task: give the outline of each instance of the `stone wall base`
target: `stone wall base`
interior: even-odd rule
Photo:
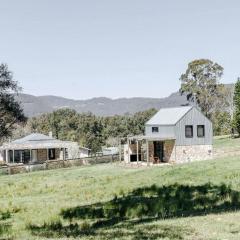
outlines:
[[[172,155],[170,161],[170,162],[181,163],[186,163],[195,161],[208,160],[213,158],[213,149],[212,145],[191,145],[189,146],[175,146],[175,156]]]
[[[198,145],[176,146],[175,144],[175,140],[168,140],[164,141],[164,155],[163,162],[168,163],[186,163],[190,162],[197,161],[212,159],[213,157],[213,146],[211,145]],[[136,144],[131,144],[128,149],[128,145],[124,145],[124,160],[127,164],[128,162],[128,154],[136,154]],[[154,163],[154,145],[152,141],[149,141],[149,162]],[[142,156],[144,155],[141,151]]]

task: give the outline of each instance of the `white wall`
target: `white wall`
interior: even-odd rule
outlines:
[[[175,138],[175,131],[174,126],[168,125],[162,126],[164,125],[146,125],[145,128],[145,135],[147,136],[163,138]],[[159,128],[159,132],[155,133],[152,132],[152,127],[157,127]]]
[[[88,149],[80,148],[80,158],[90,157],[89,156],[89,150]]]
[[[4,151],[0,151],[0,162],[3,162],[4,160]]]

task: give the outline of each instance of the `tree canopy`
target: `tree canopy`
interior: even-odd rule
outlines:
[[[68,109],[61,109],[50,113],[44,114],[40,116],[29,119],[25,127],[20,133],[24,135],[33,132],[39,132],[47,134],[52,130],[54,137],[63,140],[77,141],[79,144],[90,148],[94,152],[100,151],[102,146],[107,146],[105,145],[113,146],[119,143],[119,139],[126,137],[129,135],[136,135],[143,134],[145,129],[145,122],[149,120],[156,112],[156,110],[152,109],[131,115],[102,117],[96,116],[91,113],[78,113],[74,110]]]
[[[226,106],[225,97],[226,95],[224,85],[220,84],[220,80],[223,74],[223,67],[219,65],[219,64],[207,59],[199,59],[193,61],[188,64],[188,67],[185,73],[181,75],[180,79],[181,83],[181,92],[186,94],[189,101],[195,101],[201,109],[204,114],[211,119],[212,115],[217,108]]]
[[[233,124],[235,129],[237,130],[238,134],[240,134],[240,79],[239,77],[235,85],[234,96],[233,101],[234,99],[234,108],[235,106],[234,117]]]
[[[23,110],[18,102],[14,99],[14,94],[18,93],[19,89],[18,84],[15,80],[14,82],[12,74],[8,69],[8,66],[5,64],[1,64],[0,67],[0,140],[1,140],[5,137],[11,136],[11,134],[15,126],[15,124],[23,123],[26,119],[24,115]]]

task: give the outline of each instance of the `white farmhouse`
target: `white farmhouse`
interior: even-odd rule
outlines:
[[[78,143],[69,141],[63,141],[55,139],[51,135],[47,136],[39,133],[33,133],[27,136],[2,145],[0,148],[0,161],[1,161],[7,164],[22,163],[28,164],[29,163],[40,163],[44,162],[48,160],[57,160],[74,159],[84,157],[88,157],[89,153],[89,149],[79,147]]]

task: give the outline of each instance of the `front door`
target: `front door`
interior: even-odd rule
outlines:
[[[55,149],[48,149],[48,159],[51,160],[55,160]]]
[[[159,159],[161,161],[165,160],[163,159],[164,157],[164,142],[156,141],[154,143],[154,158]]]

